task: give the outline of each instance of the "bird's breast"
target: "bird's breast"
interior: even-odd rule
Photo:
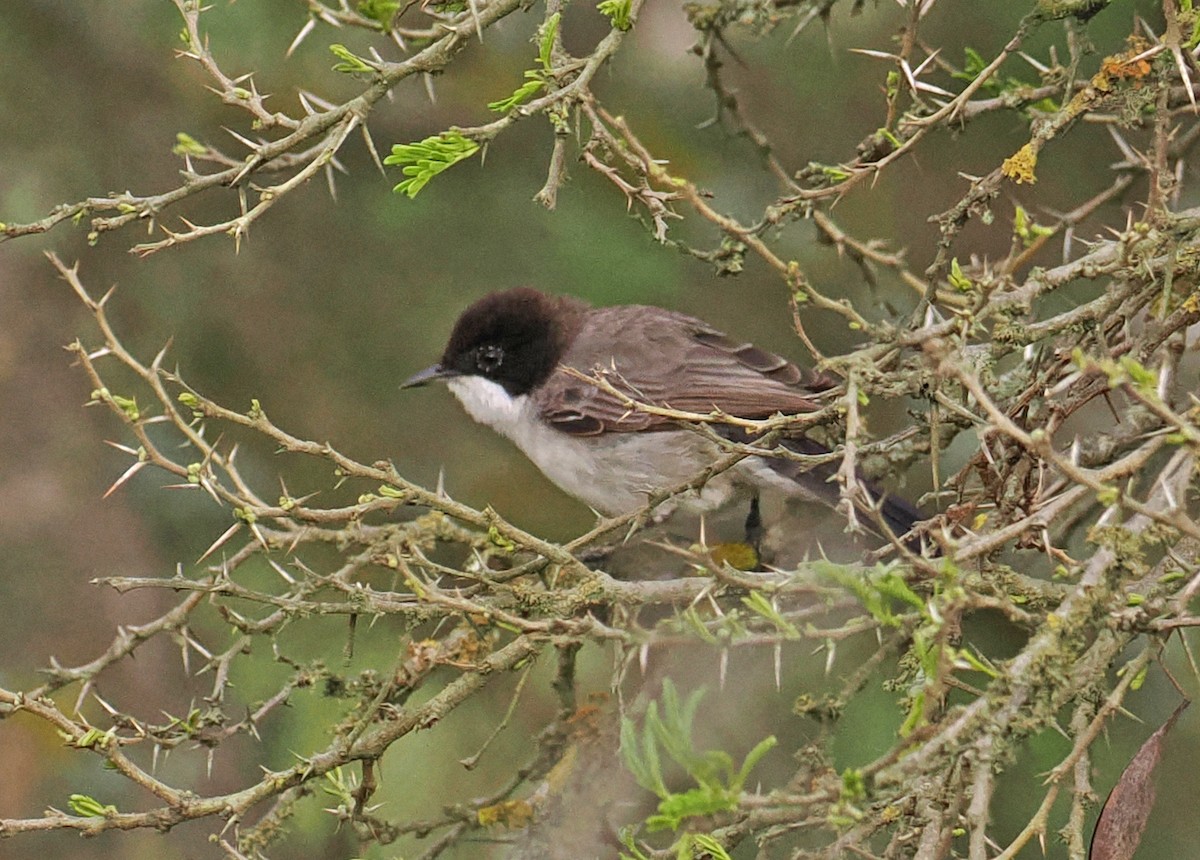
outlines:
[[[511,396],[502,386],[479,377],[462,377],[449,380],[449,387],[472,418],[509,438],[554,484],[604,515],[614,516],[640,508],[652,491],[673,487],[694,478],[719,455],[715,445],[697,434],[683,429],[652,432],[612,432],[589,436],[575,436],[558,431],[544,421],[528,396]],[[727,481],[717,480],[700,495],[704,508],[722,503],[728,494]]]

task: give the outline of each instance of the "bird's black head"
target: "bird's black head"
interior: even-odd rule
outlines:
[[[456,322],[440,362],[438,376],[480,376],[499,384],[512,396],[525,395],[548,379],[558,365],[578,330],[586,305],[576,299],[550,296],[529,288],[517,288],[487,295],[466,309]]]

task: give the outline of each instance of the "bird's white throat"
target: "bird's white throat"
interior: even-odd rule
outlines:
[[[449,388],[474,420],[492,428],[520,444],[517,435],[521,433],[524,425],[531,419],[528,407],[528,396],[513,397],[501,385],[479,376],[454,377],[447,381]]]
[[[636,499],[628,499],[629,492],[624,486],[596,487],[596,477],[598,469],[593,440],[581,441],[554,429],[541,420],[536,407],[528,395],[511,396],[501,385],[478,376],[463,376],[448,380],[449,388],[474,420],[491,428],[514,442],[531,461],[551,480],[567,492],[599,510],[609,512],[626,505],[636,507]],[[623,484],[619,471],[614,479],[619,484]]]

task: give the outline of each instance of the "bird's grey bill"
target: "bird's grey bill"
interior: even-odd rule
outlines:
[[[427,368],[415,374],[402,383],[399,387],[402,389],[421,386],[429,382],[450,378],[460,375],[459,373],[453,370],[438,364]]]

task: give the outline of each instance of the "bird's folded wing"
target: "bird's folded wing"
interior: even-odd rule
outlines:
[[[764,418],[777,413],[798,414],[818,409],[817,395],[835,384],[831,377],[801,368],[777,355],[731,338],[696,319],[680,314],[671,314],[673,324],[663,325],[662,310],[653,315],[641,314],[638,306],[625,306],[596,311],[589,333],[580,335],[562,363],[589,377],[597,374],[631,401],[675,410],[706,415],[718,411],[741,418]],[[590,381],[559,369],[534,396],[542,418],[560,431],[575,435],[667,429],[676,426],[669,417],[647,413]]]

